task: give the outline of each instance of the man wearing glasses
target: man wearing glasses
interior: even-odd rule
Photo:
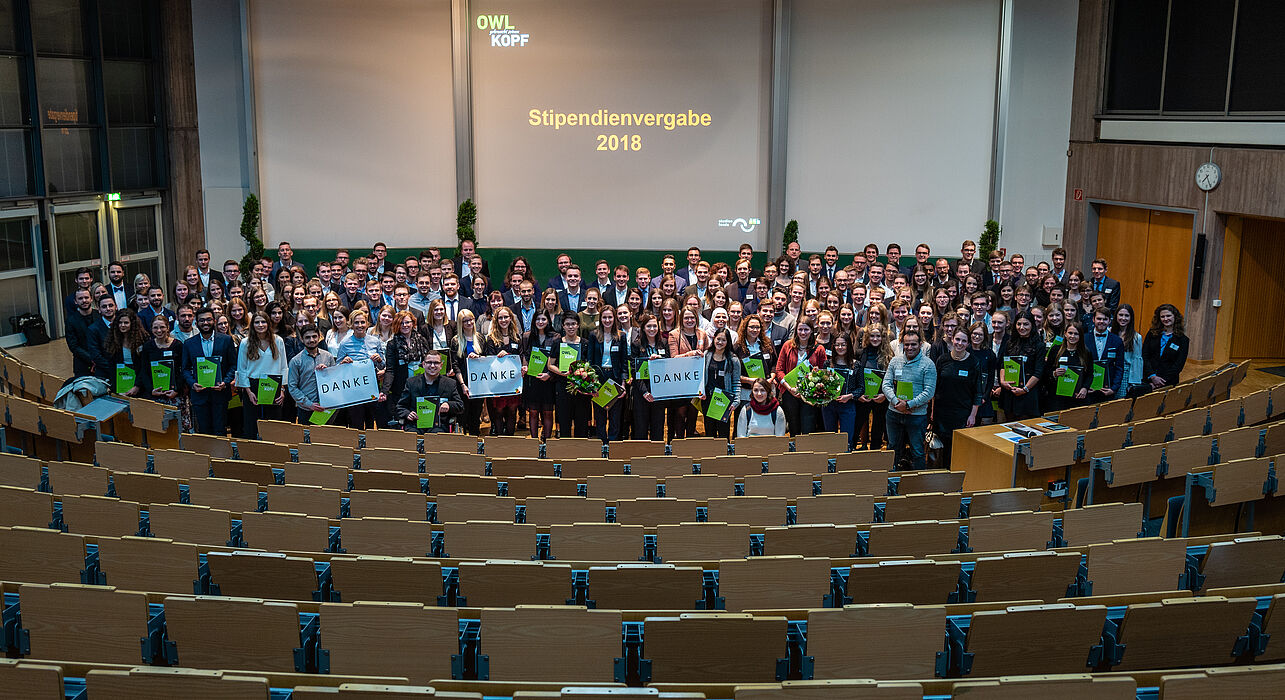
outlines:
[[[429,351],[422,361],[423,373],[412,377],[408,380],[396,408],[397,417],[406,430],[413,430],[419,433],[434,432],[449,432],[455,416],[463,413],[464,406],[457,382],[453,378],[441,376],[442,358],[436,351]]]

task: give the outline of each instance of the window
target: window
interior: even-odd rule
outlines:
[[[1236,33],[1235,60],[1231,84],[1230,110],[1234,112],[1285,112],[1285,42],[1281,42],[1281,28],[1285,26],[1285,4],[1277,0],[1241,0],[1239,7],[1239,20]]]
[[[19,269],[35,268],[34,254],[31,235],[31,220],[26,218],[20,219],[0,219],[0,272],[6,272]]]
[[[38,0],[30,3],[33,42],[38,53],[45,55],[87,56],[89,43],[86,36],[87,30],[84,7],[81,0]]]
[[[1138,0],[1115,3],[1112,19],[1106,102],[1109,111],[1152,111],[1159,110],[1161,83],[1164,61],[1166,0]]]
[[[1110,28],[1102,105],[1106,114],[1197,117],[1239,117],[1285,112],[1285,46],[1279,38],[1285,35],[1285,3],[1275,0],[1114,0],[1109,16]]]

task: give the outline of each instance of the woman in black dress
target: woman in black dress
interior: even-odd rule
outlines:
[[[936,360],[937,378],[936,391],[932,409],[934,430],[943,444],[939,469],[949,468],[953,430],[975,426],[979,409],[984,400],[984,385],[985,373],[980,355],[975,355],[970,351],[971,340],[969,331],[963,328],[956,328],[947,339],[950,348]]]
[[[1189,342],[1184,330],[1183,315],[1173,304],[1162,304],[1155,310],[1151,326],[1144,340],[1142,351],[1143,367],[1143,385],[1151,389],[1158,389],[1177,384],[1188,354]]]
[[[1017,314],[1013,324],[1013,329],[999,359],[999,371],[1001,391],[1000,404],[1005,413],[1006,420],[1018,420],[1040,416],[1039,398],[1036,388],[1043,372],[1045,348],[1032,316],[1028,310]],[[1015,376],[1008,368],[1016,369]]]
[[[969,327],[970,343],[970,353],[977,359],[978,368],[982,375],[981,381],[984,397],[984,401],[978,411],[978,424],[985,425],[994,424],[996,415],[996,403],[992,395],[992,390],[998,386],[996,379],[996,356],[993,350],[987,326],[981,322],[976,322]]]
[[[385,353],[387,371],[381,381],[384,392],[390,399],[387,403],[394,404],[401,397],[408,379],[421,371],[421,362],[430,349],[430,341],[418,331],[418,325],[414,316],[410,311],[402,311],[397,314],[394,320],[395,336],[386,344]]]
[[[179,394],[179,383],[178,370],[182,364],[182,342],[172,336],[169,318],[159,313],[152,321],[151,333],[152,338],[142,346],[138,380],[142,389],[140,393],[143,397],[172,406],[177,406]]]
[[[660,329],[659,320],[649,312],[644,312],[639,318],[639,332],[631,346],[631,353],[633,360],[634,385],[632,391],[634,427],[633,432],[634,439],[649,439],[655,441],[663,441],[665,420],[666,402],[662,400],[655,400],[650,393],[650,384],[648,372],[641,370],[643,363],[669,357],[669,347]]]
[[[876,379],[881,384],[887,367],[893,356],[892,345],[885,336],[887,332],[883,325],[872,323],[863,330],[863,345],[853,372],[860,372],[862,391],[857,397],[857,410],[854,429],[858,437],[865,435],[859,449],[881,449],[885,439],[885,422],[888,405],[887,400],[881,390],[875,390],[872,397],[865,389],[867,378]],[[858,447],[854,438],[854,450]]]
[[[1087,391],[1092,375],[1092,362],[1083,343],[1083,329],[1078,323],[1072,322],[1066,326],[1063,332],[1064,343],[1050,353],[1053,368],[1048,371],[1051,387],[1047,390],[1048,402],[1045,406],[1045,411],[1060,411],[1086,404]]]
[[[555,407],[554,376],[548,369],[546,364],[546,369],[533,375],[526,375],[524,379],[523,397],[525,406],[528,411],[528,421],[531,437],[541,439],[546,441],[552,437]],[[556,362],[555,350],[559,336],[553,329],[550,315],[544,308],[540,308],[532,315],[531,328],[525,339],[523,350],[525,375],[529,367],[532,350],[536,350],[543,354],[550,363]]]

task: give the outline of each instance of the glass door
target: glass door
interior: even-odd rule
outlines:
[[[40,292],[42,257],[39,246],[39,209],[33,207],[24,209],[0,210],[0,345],[11,347],[25,341],[24,336],[12,327],[11,318],[26,313],[38,313],[49,322],[46,296]]]
[[[138,273],[146,274],[152,285],[166,288],[167,303],[174,301],[170,298],[172,285],[167,286],[163,276],[164,272],[160,197],[146,197],[137,199],[117,201],[110,203],[113,245],[117,258],[125,268],[127,285],[132,289],[133,281]]]
[[[104,205],[100,200],[76,203],[52,205],[50,209],[51,236],[54,293],[60,329],[66,329],[62,323],[64,312],[64,298],[76,288],[75,280],[76,272],[81,267],[89,268],[96,281],[105,281],[105,268],[108,261]],[[128,290],[130,283],[127,277],[125,284]]]

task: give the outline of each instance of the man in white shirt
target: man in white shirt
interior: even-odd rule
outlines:
[[[442,283],[443,293],[442,300],[446,307],[447,319],[455,322],[458,311],[462,309],[462,299],[458,296],[459,286],[459,278],[453,273],[448,275],[444,278]]]
[[[839,253],[836,247],[832,245],[826,248],[824,252],[824,264],[822,272],[827,278],[833,282],[836,274],[839,270],[837,264],[839,257]]]
[[[581,284],[582,277],[580,268],[573,264],[564,273],[565,287],[559,291],[559,298],[563,311],[579,312],[584,309],[585,301],[585,294]]]
[[[208,288],[211,278],[216,279],[226,288],[226,283],[223,274],[210,268],[210,254],[208,250],[204,249],[199,249],[195,256],[195,260],[198,273],[202,286]]]
[[[126,308],[128,305],[130,292],[124,287],[125,271],[123,265],[117,261],[111,261],[107,267],[108,279],[107,289],[116,301],[116,308]]]

